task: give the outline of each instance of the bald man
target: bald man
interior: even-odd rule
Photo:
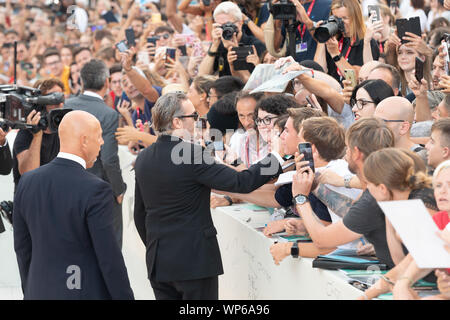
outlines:
[[[101,125],[95,117],[85,111],[73,111],[64,116],[59,126],[60,152],[54,160],[47,164],[24,174],[19,182],[14,200],[13,224],[14,228],[14,245],[17,257],[22,284],[24,299],[134,299],[130,285],[124,260],[114,235],[113,224],[113,193],[109,184],[87,171],[95,162],[103,142]]]
[[[374,116],[382,119],[386,122],[388,127],[392,130],[394,137],[395,147],[406,149],[416,152],[424,161],[426,165],[427,162],[427,156],[425,148],[413,142],[410,137],[410,132],[412,124],[414,120],[414,110],[412,104],[406,98],[400,97],[388,97],[380,102],[377,106],[375,111]]]

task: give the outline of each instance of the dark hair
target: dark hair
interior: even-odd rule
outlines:
[[[91,50],[87,47],[80,47],[76,48],[73,52],[73,59],[75,60],[77,55],[84,51],[88,51],[91,52]]]
[[[441,43],[441,41],[445,39],[445,35],[446,33],[450,33],[450,27],[448,26],[448,22],[445,18],[441,18],[446,20],[447,22],[447,26],[441,26],[437,27],[431,31],[430,31],[428,35],[429,45],[434,48],[438,49]],[[433,23],[437,20],[436,18]]]
[[[285,114],[280,116],[274,121],[274,127],[276,126],[284,130],[284,128],[289,117],[289,114]]]
[[[113,36],[111,32],[109,30],[105,29],[100,29],[102,30],[96,30],[94,33],[94,40],[96,41],[100,41],[104,38]]]
[[[102,60],[106,60],[108,61],[112,59],[114,59],[115,62],[116,60],[115,53],[115,49],[112,47],[105,47],[101,49],[96,53],[95,57]]]
[[[88,90],[99,91],[104,87],[106,82],[109,77],[109,71],[105,63],[101,60],[96,59],[92,59],[83,66],[80,72],[80,75],[84,90]]]
[[[391,87],[385,81],[380,79],[375,80],[366,80],[357,85],[354,89],[351,96],[350,100],[350,104],[353,106],[356,102],[356,94],[358,90],[362,88],[366,90],[373,102],[377,105],[384,99],[395,95]]]
[[[385,63],[381,63],[374,67],[371,72],[374,70],[379,69],[383,69],[388,71],[389,72],[390,72],[392,79],[392,85],[394,89],[399,89],[401,81],[401,77],[399,72],[397,68],[389,64]]]
[[[287,114],[287,108],[299,108],[300,104],[292,97],[288,96],[284,94],[278,94],[272,96],[266,97],[260,100],[257,105],[255,112],[256,114],[260,108],[261,109],[267,112],[272,114],[277,115]]]
[[[322,66],[316,62],[312,60],[304,60],[300,62],[300,66],[301,65],[304,67],[318,71],[325,72]]]
[[[219,78],[211,85],[210,89],[214,88],[218,96],[221,97],[226,94],[235,91],[241,91],[244,86],[244,84],[241,79],[238,78],[233,76],[224,76]]]
[[[53,48],[49,48],[45,50],[43,56],[44,61],[47,57],[57,55],[59,58],[60,56],[60,55],[59,51]]]
[[[32,87],[40,89],[42,94],[42,95],[46,95],[49,90],[56,86],[58,86],[62,89],[63,93],[65,89],[64,86],[64,85],[59,79],[53,78],[48,78],[46,79],[41,79],[35,82],[34,86]]]
[[[264,97],[264,93],[260,92],[252,94],[248,91],[239,91],[236,96],[235,102],[235,106],[238,102],[239,101],[245,99],[252,99],[258,102]]]
[[[16,30],[12,29],[7,29],[9,30],[5,30],[4,34],[5,36],[12,33],[18,36],[19,36],[19,34]]]
[[[109,74],[111,75],[118,72],[122,72],[122,65],[118,63],[117,63],[113,65],[112,65],[110,69],[109,70]]]
[[[207,118],[210,125],[210,129],[214,129],[218,130],[223,134],[225,134],[227,129],[231,129],[236,130],[239,125],[239,118],[235,108],[236,91],[225,95],[211,106],[211,107],[207,114]]]
[[[448,118],[442,118],[433,123],[432,127],[431,128],[431,132],[435,131],[436,130],[440,131],[441,135],[441,145],[444,147],[449,147],[450,149],[450,118],[446,117]]]
[[[423,1],[425,0],[410,0],[411,6],[415,9],[424,9],[425,2]]]
[[[171,27],[163,25],[164,26],[161,26],[157,27],[155,31],[154,32],[155,36],[156,35],[160,33],[167,32],[170,34],[174,34],[174,30]]]
[[[437,29],[440,28],[448,28],[450,24],[450,22],[444,17],[439,17],[435,19],[434,19],[432,23],[430,25],[430,32],[432,32]]]

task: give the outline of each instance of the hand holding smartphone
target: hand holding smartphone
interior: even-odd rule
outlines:
[[[315,172],[313,155],[312,154],[312,147],[310,143],[306,142],[307,143],[300,143],[298,146],[299,153],[304,155],[304,157],[302,161],[309,161],[309,167],[313,170],[311,171]]]
[[[121,53],[127,51],[128,49],[127,44],[126,46],[125,41],[120,41],[120,42],[116,44],[116,46],[120,53],[121,51]]]
[[[130,46],[131,47],[136,45],[135,38],[135,34],[133,29],[131,28],[129,28],[125,30],[126,37],[128,46]]]
[[[415,60],[415,76],[416,80],[419,82],[419,85],[424,76],[424,61],[418,57],[416,57]]]

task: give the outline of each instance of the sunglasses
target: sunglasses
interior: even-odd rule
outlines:
[[[199,117],[199,114],[196,112],[193,113],[189,115],[184,115],[176,117],[182,119],[185,118],[194,118],[194,121],[197,121]]]
[[[167,40],[168,39],[170,38],[170,34],[166,33],[163,34],[159,36],[154,36],[159,39],[163,38]]]

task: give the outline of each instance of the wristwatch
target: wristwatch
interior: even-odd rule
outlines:
[[[301,205],[307,202],[309,202],[309,200],[307,196],[300,194],[296,195],[293,199],[293,204],[296,205]]]
[[[248,19],[244,20],[244,24],[247,25],[248,25],[248,23],[252,20],[250,18],[246,18]]]
[[[298,258],[299,254],[298,242],[297,244],[296,240],[294,243],[293,241],[293,244],[291,248],[291,256],[294,258]]]
[[[343,55],[339,54],[333,57],[332,58],[333,61],[335,62],[339,62],[342,56]]]
[[[345,188],[351,188],[350,184],[351,178],[352,180],[353,175],[347,175],[345,176],[344,177],[344,184]]]
[[[316,21],[312,21],[313,23],[313,27],[307,30],[310,31],[315,30],[317,27],[317,22]]]
[[[208,53],[207,51],[208,56],[214,57],[218,56],[218,52],[212,52],[208,50]]]

